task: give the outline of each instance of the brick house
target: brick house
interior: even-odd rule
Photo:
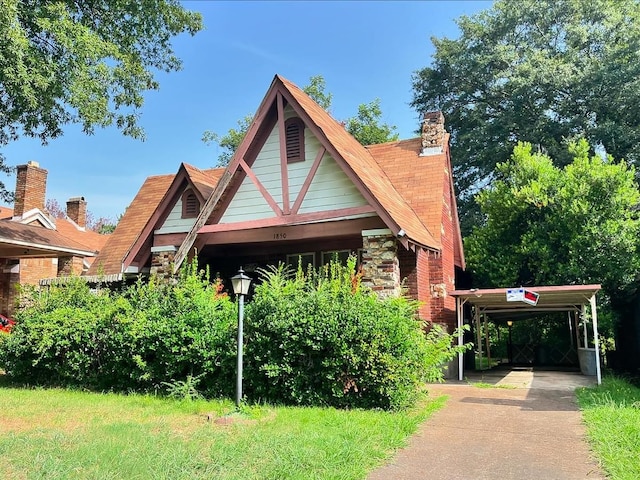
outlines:
[[[97,253],[107,240],[106,236],[86,229],[86,202],[82,196],[69,199],[66,206],[66,218],[52,218],[45,209],[46,184],[48,172],[35,162],[17,166],[17,175],[14,208],[0,207],[0,313],[11,316],[15,309],[17,285],[22,284],[37,285],[42,278],[78,275],[86,272]]]
[[[321,265],[333,257],[345,258],[350,254],[358,255],[364,282],[381,296],[398,295],[405,286],[409,295],[421,301],[420,315],[423,319],[447,325],[451,331],[455,324],[455,300],[447,293],[455,289],[456,272],[464,270],[464,257],[454,194],[448,140],[441,112],[426,114],[421,137],[364,147],[297,86],[277,75],[265,96],[244,139],[227,168],[200,170],[183,163],[175,174],[155,176],[147,178],[89,271],[90,275],[104,274],[120,279],[141,273],[173,274],[185,259],[197,253],[199,262],[226,281],[242,266],[250,274],[258,267],[281,262]]]

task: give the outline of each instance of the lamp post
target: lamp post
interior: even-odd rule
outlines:
[[[513,357],[512,336],[512,329],[513,323],[512,319],[507,321],[508,329],[508,360],[510,365],[514,364],[513,363]]]
[[[237,345],[237,371],[236,394],[236,407],[239,408],[242,400],[242,380],[243,358],[243,334],[244,300],[244,296],[248,294],[251,278],[244,273],[242,267],[240,267],[238,274],[231,278],[233,290],[238,297],[238,322]]]

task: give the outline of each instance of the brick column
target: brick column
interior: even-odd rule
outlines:
[[[363,241],[362,268],[363,277],[362,284],[369,287],[381,298],[392,296],[399,296],[401,293],[401,281],[396,239],[389,229],[362,230]]]
[[[161,278],[169,278],[173,276],[172,268],[177,250],[177,248],[173,246],[162,246],[158,247],[152,247],[151,250],[152,255],[150,273]]]

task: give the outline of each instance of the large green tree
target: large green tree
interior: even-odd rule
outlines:
[[[361,104],[358,109],[358,114],[344,121],[345,129],[361,143],[367,145],[397,140],[399,136],[395,133],[396,127],[381,122],[382,113],[379,98],[367,104]],[[242,141],[253,120],[253,115],[247,115],[237,122],[238,128],[231,128],[224,136],[211,131],[205,131],[201,140],[208,145],[215,142],[222,150],[218,157],[217,166],[226,166]],[[322,74],[310,77],[309,84],[303,87],[303,91],[324,109],[329,112],[332,102],[333,94],[326,92],[326,83]]]
[[[144,101],[144,91],[159,89],[154,72],[178,70],[182,67],[171,46],[172,37],[184,32],[194,34],[202,28],[201,15],[184,9],[178,0],[104,0],[92,1],[0,0],[0,147],[23,136],[38,138],[44,143],[63,134],[63,127],[71,122],[81,124],[85,133],[91,134],[96,127],[105,127],[114,124],[126,135],[143,139],[144,132],[138,124],[139,113]],[[9,171],[4,159],[0,156],[0,170]],[[0,183],[0,195],[7,197],[6,187]]]
[[[608,153],[635,163],[640,160],[640,91],[640,3],[636,0],[523,0],[519,1],[499,0],[490,9],[470,17],[464,16],[459,19],[460,35],[458,39],[432,38],[435,49],[432,65],[416,72],[413,77],[414,96],[412,105],[420,111],[443,110],[451,135],[451,148],[457,187],[461,195],[463,229],[466,233],[479,219],[473,204],[473,194],[492,182],[495,164],[504,160],[518,141],[527,141],[549,153],[557,164],[563,165],[571,160],[566,151],[567,142],[578,137],[585,137],[592,146],[601,145]]]
[[[636,276],[640,266],[639,250],[640,222],[638,210],[640,195],[635,179],[635,170],[624,162],[615,162],[611,156],[590,155],[588,142],[583,139],[569,145],[567,154],[574,159],[564,167],[556,167],[548,155],[535,152],[531,144],[521,143],[516,146],[509,161],[497,164],[494,184],[477,195],[483,218],[483,225],[475,227],[472,234],[465,239],[465,249],[469,266],[475,273],[478,286],[497,286],[601,283],[605,292],[612,298],[625,297],[637,288]]]

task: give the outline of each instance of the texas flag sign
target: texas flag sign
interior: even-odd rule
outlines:
[[[514,289],[507,289],[506,298],[506,302],[523,302],[532,305],[536,306],[539,298],[538,293],[527,290],[523,288],[516,288]]]

